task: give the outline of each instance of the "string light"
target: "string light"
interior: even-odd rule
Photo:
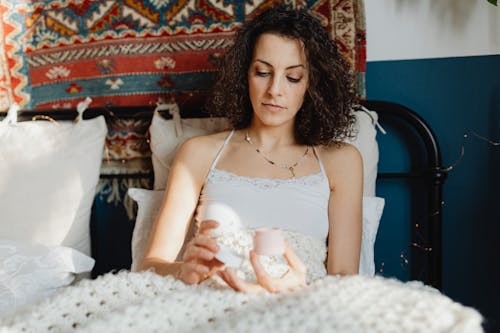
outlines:
[[[441,214],[442,210],[443,209],[440,209],[445,206],[445,202],[443,201],[441,201],[441,208],[432,213],[428,215],[430,216],[429,217],[437,216],[437,215]]]
[[[380,265],[380,266],[379,270],[378,270],[380,274],[383,274],[384,270],[385,262],[381,262]]]
[[[493,140],[481,135],[474,131],[464,132],[462,143],[460,147],[460,154],[456,161],[449,166],[441,169],[440,171],[445,172],[449,172],[455,169],[455,168],[463,159],[465,155],[465,147],[466,141],[471,139],[473,137],[488,143],[493,146],[500,146],[500,141]],[[415,242],[408,243],[413,247],[424,251],[429,253],[433,251],[432,247],[425,246]],[[405,254],[403,250],[400,254],[401,262],[402,260],[401,267],[405,270],[410,261]],[[429,217],[437,216],[437,215],[441,214],[442,209],[445,205],[445,201],[441,201],[441,208],[429,214]],[[420,223],[415,223],[415,228],[420,239],[424,242],[425,240],[422,234],[418,231],[420,227]],[[383,273],[384,262],[382,262],[379,271],[381,273]]]
[[[432,251],[432,247],[425,247],[417,243],[413,242],[409,244],[413,245],[412,246],[423,250],[427,252],[431,252]]]
[[[471,136],[470,136],[467,131],[463,136],[463,140],[461,145],[459,158],[452,164],[451,165],[447,167],[442,169],[441,171],[448,172],[452,170],[461,162],[465,155],[465,145],[466,141],[470,139]],[[495,141],[479,134],[474,131],[470,131],[473,137],[474,137],[481,140],[486,142],[493,146],[500,146],[500,141]]]
[[[409,261],[404,252],[403,250],[400,254],[401,262],[402,260],[401,266],[403,270],[406,270],[407,265],[408,267]]]
[[[494,146],[500,146],[500,141],[494,141],[490,139],[480,135],[473,131],[472,130],[472,134],[478,138],[489,143],[490,144]]]

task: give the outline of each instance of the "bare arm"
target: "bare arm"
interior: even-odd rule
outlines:
[[[139,267],[142,270],[152,269],[157,273],[163,275],[171,274],[178,276],[182,263],[175,261],[182,247],[196,208],[205,177],[216,152],[216,146],[213,138],[199,137],[190,139],[183,143],[177,153],[170,171],[163,202],[157,218],[153,226],[147,249]],[[197,253],[197,255],[205,256],[208,260],[212,259],[209,249],[216,250],[209,237],[202,238],[199,252],[203,252],[205,247],[208,251],[204,253]],[[202,274],[206,273],[206,268],[193,261],[191,269]]]
[[[327,268],[328,274],[337,274],[346,275],[358,273],[362,231],[362,200],[363,178],[362,159],[359,153],[355,147],[351,145],[346,144],[341,147],[332,147],[323,153],[326,171],[329,179],[331,191],[330,195],[328,212],[329,218],[329,230]]]

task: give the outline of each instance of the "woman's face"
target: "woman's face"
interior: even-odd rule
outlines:
[[[253,53],[253,57],[248,72],[249,94],[254,113],[254,120],[266,126],[277,126],[293,122],[297,113],[303,102],[305,93],[308,86],[308,72],[306,56],[301,42],[296,40],[269,33],[264,33],[257,38]]]

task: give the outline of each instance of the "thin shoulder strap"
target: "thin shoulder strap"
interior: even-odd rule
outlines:
[[[219,159],[221,155],[222,151],[231,138],[234,133],[234,128],[228,135],[224,141],[222,145],[219,149],[215,158],[210,168],[210,170],[213,170],[218,162]]]
[[[314,152],[318,159],[319,164],[321,172],[326,176],[326,172],[320,156],[316,147],[317,146],[312,146]]]

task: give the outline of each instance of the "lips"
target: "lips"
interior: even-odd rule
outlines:
[[[262,103],[263,106],[268,109],[275,112],[281,111],[285,109],[285,107],[276,104],[268,103]]]

